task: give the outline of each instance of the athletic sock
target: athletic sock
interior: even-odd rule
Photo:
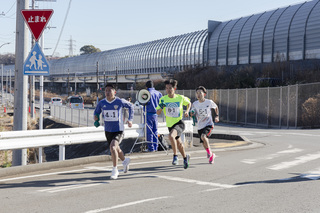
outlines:
[[[206,148],[207,154],[210,155],[211,155],[211,152],[209,148]]]

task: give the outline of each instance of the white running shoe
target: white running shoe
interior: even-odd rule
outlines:
[[[119,174],[118,169],[117,168],[113,168],[112,171],[112,173],[110,178],[113,179],[117,179]]]
[[[129,169],[130,158],[125,158],[125,159],[122,164],[123,164],[123,172],[126,173],[130,170]]]

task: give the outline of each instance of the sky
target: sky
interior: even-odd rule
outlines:
[[[43,33],[44,37],[45,55],[53,55],[62,57],[70,54],[70,46],[72,46],[73,55],[79,55],[81,47],[85,45],[92,45],[98,48],[102,51],[109,50],[170,37],[201,30],[207,29],[208,20],[222,21],[226,21],[264,12],[291,5],[299,4],[305,2],[300,0],[198,0],[55,0],[55,2],[45,0],[35,1],[36,9],[53,9],[54,12],[47,27]],[[17,0],[0,0],[0,45],[10,42],[10,44],[3,45],[0,49],[0,54],[14,53],[15,49],[16,13]],[[28,0],[30,5],[32,0]],[[67,16],[68,7],[69,11]],[[30,43],[31,50],[31,39]]]

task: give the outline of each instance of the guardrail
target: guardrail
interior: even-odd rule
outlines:
[[[28,130],[22,131],[14,131],[0,132],[0,150],[11,150],[20,149],[35,148],[39,148],[39,163],[42,163],[42,148],[45,147],[57,145],[59,146],[59,161],[65,160],[65,146],[67,145],[88,143],[95,142],[105,142],[106,140],[104,132],[104,127],[101,126],[97,128],[93,127],[65,128],[61,129]],[[130,128],[125,124],[124,138],[131,138],[144,137],[144,124],[132,124],[134,125]],[[191,133],[191,141],[192,143],[193,130],[192,121],[185,121],[186,127],[181,139],[185,142],[185,133]],[[168,129],[164,123],[158,123],[158,134],[168,134]]]

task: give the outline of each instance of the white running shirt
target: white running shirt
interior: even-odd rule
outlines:
[[[191,111],[192,110],[194,110],[198,121],[198,130],[203,129],[204,127],[212,125],[213,127],[214,123],[212,117],[211,110],[212,108],[216,110],[217,106],[212,100],[206,99],[205,100],[205,101],[201,103],[198,100],[193,103]]]

